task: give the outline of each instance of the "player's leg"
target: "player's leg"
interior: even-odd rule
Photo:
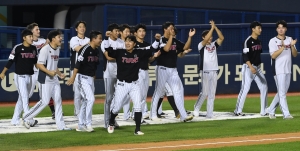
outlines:
[[[287,102],[286,95],[288,91],[288,89],[290,85],[291,74],[279,74],[278,76],[277,74],[278,86],[278,92],[280,100],[279,102],[280,106],[280,108],[283,114],[283,118],[289,118],[291,116],[289,111]]]
[[[56,84],[52,84],[54,85],[52,90],[51,91],[51,95],[52,93],[51,97],[52,97],[54,101],[55,113],[55,117],[56,125],[58,130],[68,130],[68,127],[67,129],[63,118],[62,102],[61,93],[61,88],[59,83]]]
[[[80,93],[79,85],[78,84],[78,80],[76,83],[77,78],[76,78],[73,85],[74,97],[74,116],[77,116],[79,114],[80,110],[81,106],[80,108],[82,101],[82,97]]]
[[[32,97],[33,94],[38,82],[37,79],[38,81],[38,71],[35,71],[33,75],[31,76],[31,80],[32,84],[30,88],[29,97],[29,98]]]
[[[263,116],[268,114],[266,110],[268,103],[267,98],[268,88],[266,79],[260,67],[259,68],[258,66],[256,75],[254,79],[260,91],[261,107],[260,114]]]
[[[23,121],[27,123],[42,111],[49,103],[50,98],[52,94],[52,91],[54,87],[54,84],[39,84],[39,92],[41,100],[34,105],[29,111],[24,113],[23,116]],[[26,128],[28,128],[27,126]],[[26,124],[25,125],[26,127]]]
[[[157,110],[158,102],[161,97],[163,94],[165,86],[165,84],[169,76],[169,73],[167,72],[167,68],[162,66],[156,66],[156,81],[155,88],[151,103],[150,114],[150,119],[157,119]]]
[[[171,73],[168,78],[167,81],[168,85],[169,84],[174,96],[175,102],[180,114],[182,122],[183,121],[187,121],[192,119],[194,117],[188,117],[184,106],[184,89],[182,83],[180,79],[176,68],[168,68],[167,70]]]
[[[93,106],[95,101],[94,90],[94,79],[91,77],[86,76],[82,75],[77,75],[79,76],[78,81],[79,88],[83,99],[85,103],[84,104],[86,107],[81,108],[80,117],[82,117],[85,115],[85,117],[83,120],[85,119],[86,120],[79,124],[79,126],[84,126],[80,124],[85,124],[87,128],[89,131],[93,131],[92,126],[92,114]],[[80,78],[83,77],[85,78]],[[82,115],[83,113],[84,115]],[[84,109],[85,108],[85,111]]]
[[[162,108],[162,101],[163,103],[164,96],[162,96],[161,98],[160,96],[157,106],[157,114],[158,116],[163,113]]]
[[[201,76],[201,84],[202,88],[200,93],[199,94],[198,98],[194,106],[194,110],[193,115],[197,117],[198,115],[199,117],[199,112],[201,108],[203,103],[207,97],[208,93],[208,87],[209,85],[208,80],[209,76],[208,78],[208,73],[203,73],[205,72],[201,70],[200,72]]]
[[[115,78],[104,78],[105,90],[106,96],[104,106],[104,119],[105,125],[104,123],[104,128],[108,128],[107,127],[109,123],[111,107],[111,105],[114,95],[115,90],[115,86],[117,79]]]
[[[140,93],[141,91],[142,107],[142,117],[144,118],[148,118],[149,116],[148,111],[147,102],[146,104],[147,95],[149,87],[149,75],[147,70],[141,70],[140,68],[139,75],[139,82],[141,90]]]
[[[131,115],[130,110],[130,101],[124,101],[126,102],[123,106],[123,114],[124,112],[123,117],[124,120],[128,120],[130,117],[130,113]],[[127,98],[124,100],[129,100]],[[128,98],[130,99],[129,96]]]
[[[134,134],[136,135],[140,135],[144,134],[142,133],[140,128],[142,117],[142,110],[141,91],[138,80],[137,82],[130,83],[131,91],[130,89],[129,94],[132,99],[133,105],[133,109],[135,120],[136,126]]]
[[[278,84],[277,75],[275,75],[274,78],[277,89],[277,92],[268,108],[270,118],[275,117],[275,112],[276,110],[279,105],[280,98],[279,95],[279,91]]]
[[[165,85],[165,90],[168,101],[173,110],[176,117],[179,118],[180,114],[179,115],[179,111],[177,107],[175,102],[174,95],[171,88],[170,87],[170,86],[167,82]]]
[[[124,82],[118,80],[116,84],[114,99],[111,109],[110,115],[109,124],[107,128],[107,129],[109,133],[113,133],[114,129],[115,121],[115,119],[122,107],[124,103],[124,99],[128,94],[130,90],[130,85],[128,83]]]
[[[207,102],[207,113],[206,117],[208,118],[212,118],[213,117],[214,103],[216,90],[217,84],[217,71],[210,71],[209,76],[209,86],[208,86],[209,88]]]
[[[11,122],[12,125],[19,125],[19,119],[21,114],[24,108],[24,112],[28,112],[29,108],[28,103],[28,89],[29,75],[27,76],[14,74],[14,81],[19,94],[18,99],[18,100],[15,107],[13,116]],[[27,99],[26,101],[23,99]]]
[[[242,114],[242,112],[244,105],[246,97],[249,91],[251,86],[251,82],[252,82],[255,75],[253,75],[250,69],[247,64],[243,64],[242,70],[241,75],[242,73],[242,80],[241,89],[238,96],[236,106],[236,108],[234,112],[237,116]]]

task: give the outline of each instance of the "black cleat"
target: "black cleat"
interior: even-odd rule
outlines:
[[[234,113],[235,116],[245,116],[245,114],[241,112],[242,113]]]

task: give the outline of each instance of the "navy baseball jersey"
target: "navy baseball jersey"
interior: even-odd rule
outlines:
[[[94,75],[95,77],[95,71],[96,73],[97,66],[99,63],[99,51],[96,47],[96,49],[93,49],[90,45],[89,43],[82,48],[81,49],[78,54],[79,54],[78,57],[77,62],[75,66],[78,70],[78,73],[89,76],[93,77]]]

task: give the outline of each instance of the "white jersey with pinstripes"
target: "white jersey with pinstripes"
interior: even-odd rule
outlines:
[[[111,47],[115,49],[125,49],[125,45],[124,41],[119,38],[117,40],[113,40],[110,38],[108,38],[108,43],[104,43],[104,44],[102,42],[101,49],[103,53],[106,51],[105,48]],[[106,71],[105,69],[103,77],[106,78],[116,78],[117,74],[117,63],[114,61],[107,61],[106,66]],[[110,46],[105,46],[103,45],[108,44]]]
[[[39,55],[37,63],[39,64],[43,64],[47,70],[53,71],[54,69],[56,72],[58,63],[60,51],[59,46],[57,49],[53,49],[50,45],[49,43],[48,45],[44,46],[41,50]],[[51,84],[59,83],[57,75],[56,75],[53,77],[50,76],[44,72],[40,70],[39,69],[38,81],[42,84],[48,83]]]
[[[32,45],[36,46],[37,50],[38,55],[40,51],[43,46],[45,45],[46,41],[44,38],[38,38],[35,42],[34,39]],[[37,72],[38,70],[34,65],[34,72]]]
[[[285,47],[281,54],[275,59],[272,59],[272,63],[273,74],[275,75],[282,74],[286,74],[291,73],[292,62],[291,57],[292,59],[291,52],[292,54],[291,46],[292,38],[287,36],[285,36],[284,43],[284,47]],[[269,50],[271,57],[273,53],[278,50],[282,47],[282,43],[280,39],[276,37],[273,37],[269,42]]]

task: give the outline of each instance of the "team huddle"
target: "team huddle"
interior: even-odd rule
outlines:
[[[103,70],[104,87],[106,96],[104,107],[104,127],[109,133],[113,133],[115,128],[119,127],[116,118],[123,107],[125,121],[131,118],[135,121],[134,135],[145,135],[141,130],[141,124],[147,124],[146,120],[163,120],[162,103],[163,98],[167,95],[168,101],[174,112],[176,118],[184,122],[190,121],[199,114],[203,102],[207,99],[207,109],[206,118],[213,118],[214,102],[217,85],[218,65],[217,48],[222,45],[224,38],[222,33],[215,24],[214,21],[210,21],[211,28],[202,32],[202,41],[197,45],[201,61],[199,66],[202,89],[196,102],[192,114],[184,108],[184,88],[177,71],[177,57],[183,57],[190,52],[192,38],[196,33],[196,29],[190,29],[186,42],[184,43],[176,39],[177,30],[173,22],[165,22],[162,26],[163,34],[155,34],[155,41],[151,44],[144,40],[146,33],[146,25],[138,24],[133,27],[126,25],[110,24],[102,40],[102,32],[91,30],[89,37],[85,37],[86,25],[85,21],[78,21],[75,26],[77,33],[70,41],[70,77],[66,84],[73,85],[74,97],[74,115],[78,120],[77,132],[93,132],[92,123],[92,111],[95,100],[94,93],[95,89],[94,82],[101,55],[104,61]],[[60,30],[53,30],[48,33],[47,40],[40,38],[39,24],[31,23],[22,33],[23,43],[18,44],[14,47],[2,72],[0,78],[4,79],[6,71],[15,63],[15,72],[14,79],[19,95],[11,122],[15,126],[23,124],[28,129],[39,123],[34,118],[48,105],[49,105],[58,130],[73,130],[65,125],[63,117],[61,90],[58,78],[64,79],[65,75],[58,70],[58,63],[62,39]],[[278,92],[269,107],[267,99],[268,88],[266,79],[260,67],[262,48],[261,42],[258,38],[262,30],[262,25],[256,20],[249,25],[253,32],[245,41],[242,55],[244,63],[242,67],[242,84],[234,112],[234,116],[246,116],[242,111],[252,80],[256,82],[261,94],[261,116],[267,116],[271,119],[276,118],[275,111],[279,105],[285,119],[293,118],[289,111],[286,98],[291,78],[291,57],[297,57],[297,50],[295,46],[297,41],[285,35],[287,28],[287,23],[282,20],[276,23],[276,28],[278,35],[269,41],[269,50],[272,61],[272,68]],[[152,97],[151,106],[149,112],[146,101],[149,85],[149,64],[156,61],[155,73],[156,77],[155,91]],[[40,99],[33,107],[29,108],[29,100],[33,93],[36,83],[38,83]],[[214,30],[219,37],[213,41],[212,37]],[[134,105],[130,113],[130,100]]]

